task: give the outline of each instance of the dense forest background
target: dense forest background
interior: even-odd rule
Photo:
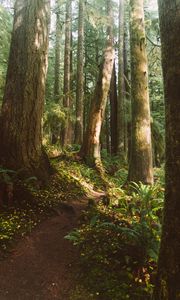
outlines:
[[[179,56],[180,46],[178,34],[180,4],[176,1],[136,0],[36,0],[0,0],[0,103],[1,107],[0,124],[0,226],[0,253],[3,259],[18,237],[29,234],[36,225],[54,213],[61,217],[59,210],[69,214],[72,224],[71,232],[67,231],[64,237],[78,249],[78,267],[74,269],[79,274],[66,299],[72,300],[91,299],[111,300],[122,299],[140,299],[173,300],[180,299],[179,220],[179,205],[178,201],[180,172],[179,171],[180,140],[178,131],[180,124],[178,111],[179,105]],[[82,199],[86,201],[85,211],[79,216],[79,205]],[[78,227],[73,217],[78,212]]]
[[[84,59],[83,74],[83,88],[84,96],[83,100],[84,114],[84,129],[86,126],[88,112],[92,96],[99,71],[99,67],[105,46],[107,21],[106,5],[102,2],[95,3],[86,2],[84,9],[84,28],[83,51],[83,57],[77,56],[78,48],[78,3],[72,2],[71,26],[70,57],[71,62],[70,79],[70,94],[71,104],[68,109],[63,103],[64,95],[64,72],[65,30],[66,4],[64,0],[56,3],[52,1],[51,10],[51,24],[49,50],[47,82],[46,85],[46,103],[44,115],[44,143],[51,144],[57,141],[62,148],[60,140],[60,126],[63,126],[68,113],[70,116],[71,122],[71,126],[74,127],[76,122],[76,96],[79,79],[77,72],[78,63],[78,59]],[[153,159],[162,161],[164,153],[163,139],[164,133],[164,113],[163,90],[160,51],[160,37],[158,21],[158,11],[156,2],[147,1],[145,4],[145,18],[147,42],[147,47],[149,78],[149,89],[152,123],[154,150],[158,152]],[[1,102],[2,100],[6,74],[11,35],[13,18],[13,3],[9,2],[2,2],[1,11],[2,32],[1,33],[1,76],[0,78]],[[121,33],[125,36],[119,37],[118,7],[118,3],[113,2],[114,26],[113,31],[116,56],[115,60],[116,74],[116,78],[118,78],[118,52],[120,40],[123,37],[125,45],[125,59],[126,67],[125,83],[127,90],[130,85],[130,57],[128,25],[129,13],[129,6],[126,4],[124,8],[124,24],[121,24],[124,28]],[[111,113],[110,102],[107,102],[106,119],[104,123],[102,135],[103,144],[103,148],[110,152],[110,141],[111,137],[110,128]],[[123,93],[124,101],[124,121],[127,127],[130,120],[130,102],[129,91]],[[70,131],[72,136],[68,142],[69,145],[75,144],[74,134]],[[117,79],[116,85],[118,85]]]

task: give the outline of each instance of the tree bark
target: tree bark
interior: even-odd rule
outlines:
[[[106,105],[108,93],[109,91],[112,73],[114,62],[114,54],[112,32],[113,31],[112,26],[113,22],[111,6],[111,1],[107,1],[108,11],[109,15],[108,26],[107,30],[108,36],[107,45],[104,54],[103,60],[100,66],[99,75],[95,89],[94,95],[91,104],[88,123],[86,133],[80,152],[80,156],[84,158],[87,163],[91,166],[97,166],[97,167],[101,164],[100,143],[100,135],[101,131],[102,123],[104,119]]]
[[[83,123],[84,113],[84,76],[83,72],[84,68],[84,0],[79,0],[79,14],[78,35],[78,41],[77,62],[77,80],[76,101],[76,117],[75,138],[75,144],[79,144],[81,145],[83,141],[83,133],[84,127]]]
[[[162,62],[164,82],[165,105],[166,127],[166,150],[165,181],[165,197],[164,218],[163,223],[161,244],[159,257],[157,282],[154,299],[157,300],[175,300],[180,299],[180,215],[180,113],[180,61],[179,56],[180,50],[179,27],[180,29],[180,2],[173,0],[159,0],[159,6],[160,26],[162,49]]]
[[[118,60],[118,120],[117,124],[118,128],[117,132],[118,134],[118,146],[117,144],[118,149],[118,153],[120,157],[120,158],[124,159],[125,154],[124,153],[124,146],[125,126],[125,120],[124,99],[124,54],[123,56],[124,50],[124,0],[119,0],[119,31]]]
[[[117,153],[117,102],[118,104],[117,95],[117,89],[116,74],[115,63],[114,63],[112,75],[110,89],[110,122],[111,148],[111,153],[112,155],[116,155]]]
[[[61,40],[62,29],[60,21],[60,4],[59,0],[56,0],[56,35],[55,52],[55,72],[54,77],[55,75],[54,82],[54,98],[56,103],[58,103],[60,100],[60,62]]]
[[[81,156],[85,158],[86,162],[90,165],[93,166],[101,160],[100,149],[100,145],[99,140],[102,124],[104,117],[105,110],[110,83],[113,66],[114,56],[114,52],[111,46],[108,46],[105,51],[103,63],[101,64],[99,76],[96,86],[93,99],[92,100],[89,116],[89,120],[88,124],[85,138],[80,152]]]
[[[148,78],[147,59],[145,37],[144,15],[143,4],[143,0],[131,0],[130,3],[131,8],[130,21],[130,28],[131,50],[131,90],[132,112],[132,131],[131,154],[129,169],[128,180],[129,181],[139,182],[140,181],[145,184],[153,184],[152,150],[151,141],[150,112],[149,100],[148,85]]]
[[[106,143],[106,149],[108,154],[112,153],[111,152],[110,141],[110,127],[109,124],[110,126],[109,117],[110,113],[109,115],[109,109],[108,105],[106,105],[105,116],[105,127]]]
[[[65,31],[65,43],[64,64],[64,92],[63,105],[66,111],[66,120],[65,125],[62,132],[62,146],[65,147],[70,141],[69,135],[70,119],[70,105],[71,101],[70,97],[71,89],[71,42],[71,4],[72,4],[71,0],[67,0],[66,3],[66,10]]]
[[[15,0],[14,21],[6,82],[5,90],[1,115],[1,148],[0,152],[1,158],[1,163],[6,167],[17,170],[24,169],[38,174],[38,170],[43,170],[42,174],[45,176],[49,167],[48,160],[42,149],[42,118],[44,101],[47,64],[48,37],[49,31],[49,20],[50,4],[48,0]]]
[[[131,129],[129,132],[128,127],[128,122],[130,122],[129,117],[131,114],[131,107],[130,103],[131,103],[130,95],[131,91],[130,80],[130,72],[129,47],[129,20],[125,17],[124,18],[124,47],[123,51],[124,63],[124,103],[124,114],[125,118],[124,119],[124,127],[125,131],[124,138],[124,145],[125,157],[128,162],[129,160],[129,154],[130,150],[129,143],[131,139]],[[125,5],[125,10],[126,12],[127,8]],[[125,13],[124,12],[124,17],[125,15]]]

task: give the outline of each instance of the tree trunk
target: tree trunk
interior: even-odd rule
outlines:
[[[164,219],[162,231],[162,237],[159,257],[157,285],[156,286],[154,299],[159,300],[175,300],[180,299],[180,217],[180,113],[180,61],[179,57],[180,49],[180,40],[179,36],[180,20],[180,2],[173,0],[160,0],[159,5],[160,25],[162,49],[162,61],[164,82],[166,127],[166,159],[165,174],[166,172]]]
[[[109,124],[110,126],[109,117],[109,107],[110,106],[106,105],[105,116],[105,128],[106,144],[106,149],[108,154],[112,153],[111,152],[110,141],[110,128]]]
[[[132,133],[131,154],[128,178],[129,181],[139,182],[140,181],[146,184],[153,184],[152,150],[151,141],[150,112],[149,100],[148,87],[148,77],[147,60],[145,38],[144,14],[143,5],[143,0],[131,0],[130,3],[131,8],[130,21],[130,28],[131,50],[131,90],[132,112]]]
[[[0,152],[1,158],[1,163],[6,167],[17,170],[22,169],[28,170],[31,173],[38,173],[41,169],[43,175],[47,174],[47,169],[49,166],[49,162],[42,149],[42,119],[44,100],[47,65],[47,54],[48,44],[50,3],[46,0],[16,0],[15,4],[14,21],[9,59],[5,90],[2,108],[1,119],[1,148]]]
[[[60,60],[61,42],[61,30],[62,30],[60,22],[60,5],[59,0],[56,0],[56,36],[55,53],[55,67],[54,90],[54,99],[57,104],[60,100]]]
[[[116,76],[115,63],[114,63],[112,75],[111,81],[110,92],[110,124],[111,142],[111,153],[112,155],[116,155],[117,153],[117,89]]]
[[[65,44],[64,63],[64,92],[63,105],[66,111],[66,120],[64,128],[62,132],[62,146],[65,147],[69,142],[69,136],[70,116],[70,106],[71,98],[70,100],[71,86],[71,37],[71,0],[67,0],[66,3],[66,11],[65,30]]]
[[[124,0],[119,0],[119,35],[118,56],[118,62],[119,60],[118,67],[118,119],[117,123],[118,129],[117,131],[118,135],[118,153],[119,155],[123,160],[124,156],[124,144],[125,126],[124,128],[125,122],[124,99],[124,54],[123,56],[124,48]]]
[[[101,164],[100,145],[100,137],[101,129],[104,118],[107,99],[108,94],[110,86],[111,79],[114,62],[114,54],[112,34],[112,25],[113,23],[111,7],[111,1],[107,1],[108,7],[109,18],[108,23],[108,37],[107,46],[104,52],[103,60],[100,66],[99,75],[94,94],[91,104],[88,123],[85,138],[82,146],[80,152],[80,154],[86,161],[90,166],[97,166],[97,167]]]
[[[125,125],[124,126],[125,131],[124,138],[124,145],[125,157],[128,162],[129,160],[129,154],[130,150],[129,145],[129,140],[131,140],[131,131],[128,131],[128,127],[129,117],[131,114],[131,107],[130,102],[131,104],[130,94],[131,90],[130,83],[130,72],[129,53],[129,22],[125,17],[124,20],[124,47],[123,51],[124,63],[124,107],[124,117],[125,115],[124,121]],[[126,6],[124,9],[127,10]],[[124,12],[124,17],[125,15],[125,13]]]
[[[114,52],[112,47],[108,46],[105,51],[103,63],[101,64],[99,76],[96,86],[93,99],[92,100],[89,116],[89,120],[85,137],[80,153],[81,156],[85,158],[86,162],[90,165],[93,166],[101,160],[100,149],[100,145],[99,140],[102,124],[104,117],[105,110],[110,83],[113,66],[114,56]]]
[[[83,116],[84,106],[84,76],[83,72],[84,68],[84,0],[79,0],[79,14],[78,35],[78,41],[77,62],[77,80],[76,101],[76,117],[75,138],[75,144],[82,144],[83,138],[83,131],[84,127],[83,122],[84,114]]]

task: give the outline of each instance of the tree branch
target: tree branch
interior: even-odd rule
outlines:
[[[161,45],[162,44],[157,44],[155,43],[146,35],[147,40],[154,46],[157,47],[159,47],[160,49]]]

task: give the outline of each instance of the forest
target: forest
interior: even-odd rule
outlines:
[[[180,0],[0,0],[0,275],[0,299],[7,300],[174,300],[180,299]]]

